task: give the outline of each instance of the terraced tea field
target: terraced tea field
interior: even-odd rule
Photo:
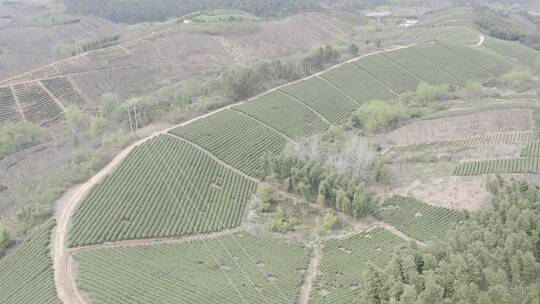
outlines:
[[[206,149],[228,164],[251,176],[259,176],[261,165],[261,159],[267,152],[275,155],[281,152],[285,147],[287,143],[287,139],[272,129],[244,115],[231,110],[224,110],[211,116],[194,122],[186,126],[180,127],[171,131],[171,134],[182,137]]]
[[[469,59],[484,70],[488,72],[495,77],[498,77],[513,69],[515,65],[502,56],[497,56],[488,52],[479,50],[475,47],[470,47],[462,45],[452,44],[440,44],[440,45],[457,53],[464,57]]]
[[[296,140],[322,132],[331,126],[318,116],[316,112],[306,106],[299,101],[280,91],[276,91],[262,96],[238,106],[234,107],[234,109],[256,119],[286,135],[287,136]]]
[[[350,116],[359,106],[357,102],[323,80],[317,77],[313,77],[304,81],[287,86],[282,89],[286,93],[296,98],[312,108],[329,121],[334,124],[339,124],[345,122]]]
[[[310,297],[310,303],[316,304],[345,303],[355,303],[358,299],[361,274],[365,268],[366,263],[372,263],[378,267],[382,267],[389,261],[394,250],[405,244],[405,241],[388,231],[382,228],[376,228],[368,232],[359,234],[343,239],[332,239],[327,241],[323,244],[322,257],[319,269],[319,273]]]
[[[521,154],[522,157],[540,157],[540,141],[536,140],[535,141],[531,141],[524,149]]]
[[[469,176],[498,173],[527,173],[540,174],[540,158],[534,157],[519,157],[521,158],[498,159],[488,160],[472,161],[460,163],[454,170],[454,175],[459,176]]]
[[[539,56],[538,52],[531,48],[525,46],[518,42],[505,41],[493,38],[487,37],[486,38],[483,45],[484,46],[512,60],[514,60],[526,66],[533,66],[535,62]]]
[[[387,57],[380,54],[368,56],[352,63],[366,71],[389,87],[395,92],[399,94],[409,91],[416,91],[417,88],[421,80],[416,76]]]
[[[332,83],[341,90],[354,99],[359,103],[366,102],[372,100],[387,100],[397,97],[390,89],[380,82],[378,81],[366,72],[351,64],[347,64],[331,70],[322,74],[321,77]]]
[[[25,117],[29,120],[35,123],[40,124],[46,123],[55,119],[61,115],[63,110],[41,86],[35,82],[30,83],[13,86],[14,93],[18,99]]]
[[[459,80],[464,84],[467,80],[480,81],[489,79],[491,76],[481,68],[469,59],[459,55],[452,51],[438,44],[424,44],[412,48],[427,59],[435,63],[455,78]]]
[[[7,304],[35,303],[52,304],[60,304],[62,303],[57,296],[53,277],[52,262],[50,256],[50,236],[51,230],[54,225],[54,221],[50,221],[27,240],[22,243],[12,252],[7,256],[0,259],[0,303]]]
[[[41,81],[45,88],[57,99],[61,102],[64,107],[73,104],[77,106],[82,109],[85,109],[86,102],[84,98],[76,91],[74,87],[68,79],[62,78],[54,78],[52,79],[47,79]]]
[[[309,260],[309,250],[300,245],[261,238],[247,233],[240,233],[207,240],[192,241],[188,243],[183,243],[101,249],[77,253],[75,258],[79,266],[79,288],[86,290],[93,303],[117,303],[121,304],[142,303],[152,304],[173,303],[213,304],[230,303],[296,303],[305,270]]]
[[[384,201],[381,209],[375,217],[395,227],[402,232],[412,238],[424,242],[437,239],[439,240],[444,239],[447,231],[464,219],[463,212],[448,209],[427,204],[411,197],[394,196]]]
[[[22,118],[21,114],[18,112],[14,97],[12,91],[10,87],[0,87],[0,125],[10,122],[16,122],[21,120]]]
[[[496,133],[470,137],[455,139],[443,140],[419,143],[408,145],[394,146],[390,148],[390,151],[399,152],[441,152],[457,150],[474,147],[495,145],[502,144],[512,144],[525,143],[537,137],[538,133],[531,131],[518,131],[514,132],[510,132]]]
[[[169,237],[217,231],[238,226],[248,199],[255,190],[255,184],[232,170],[225,167],[187,142],[169,135],[162,135],[136,148],[114,173],[97,186],[85,200],[73,216],[73,221],[69,236],[69,245],[73,247],[95,244],[111,241],[147,238]]]
[[[428,60],[423,56],[411,48],[404,48],[402,49],[396,50],[383,53],[382,55],[392,60],[408,70],[419,78],[428,83],[435,84],[458,84],[459,80],[453,77],[442,69],[437,65]]]

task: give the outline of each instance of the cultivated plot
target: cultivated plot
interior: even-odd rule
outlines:
[[[300,139],[318,133],[322,132],[331,126],[320,118],[312,109],[285,93],[279,91],[275,91],[233,108],[275,129],[289,137],[295,139]]]
[[[22,117],[17,111],[14,97],[13,96],[10,87],[0,87],[0,125],[11,122],[15,122],[20,121]]]
[[[494,77],[498,77],[504,74],[512,69],[515,66],[509,62],[506,58],[502,56],[498,56],[486,50],[477,47],[473,47],[455,44],[440,44],[440,45],[453,51],[469,59],[484,70],[488,72]]]
[[[123,304],[140,303],[154,304],[170,303],[203,304],[240,303],[296,303],[303,277],[309,261],[309,250],[300,245],[265,239],[246,233],[241,233],[212,239],[194,241],[183,243],[101,249],[77,253],[75,259],[78,264],[78,283],[80,288],[87,291],[93,303],[119,303]]]
[[[483,46],[484,46],[500,54],[516,61],[524,65],[529,66],[533,66],[535,62],[539,57],[539,53],[535,50],[524,45],[518,42],[501,40],[489,37],[486,37]]]
[[[329,121],[335,124],[339,124],[345,122],[355,110],[359,107],[358,103],[333,86],[329,84],[325,81],[317,77],[314,77],[309,79],[290,85],[282,89],[282,90],[306,104],[312,108]]]
[[[423,56],[410,48],[405,48],[383,53],[381,55],[386,57],[396,62],[424,81],[431,84],[457,84],[459,81],[443,70],[440,67],[428,60]]]
[[[384,201],[382,208],[375,217],[393,226],[411,238],[425,242],[431,240],[440,240],[445,238],[446,232],[452,229],[452,227],[464,219],[464,213],[460,211],[452,210],[446,208],[430,205],[411,197],[394,196]]]
[[[380,54],[369,56],[356,61],[352,63],[361,68],[369,73],[399,94],[409,91],[416,91],[416,90],[421,80],[416,76],[387,57]]]
[[[89,245],[111,241],[150,238],[170,237],[216,231],[239,226],[245,205],[255,189],[255,183],[223,165],[204,152],[184,140],[168,135],[162,135],[143,144],[135,149],[113,174],[109,176],[90,193],[73,216],[71,228],[69,232],[69,245],[73,247]]]
[[[261,158],[267,153],[275,155],[279,154],[285,147],[288,140],[277,132],[249,117],[231,110],[225,110],[205,118],[175,129],[170,133],[184,138],[206,149],[223,161],[232,166],[251,176],[259,176],[261,167]]]
[[[32,83],[21,84],[13,86],[13,90],[19,102],[25,117],[31,121],[38,124],[49,122],[58,117],[62,113],[62,109],[42,87],[36,82],[30,82]]]
[[[50,257],[50,239],[51,231],[54,226],[54,221],[50,221],[27,240],[22,243],[7,256],[0,259],[0,303],[7,304],[35,303],[52,304],[62,304],[57,296],[54,281],[52,265],[52,261]]]
[[[515,144],[528,142],[532,139],[537,137],[537,133],[533,131],[516,131],[514,132],[509,132],[493,133],[484,135],[455,139],[441,140],[428,142],[424,142],[408,145],[394,146],[390,148],[390,151],[401,152],[440,152],[458,150],[466,148],[502,144]]]
[[[376,228],[368,232],[359,234],[343,239],[335,239],[329,240],[323,245],[321,262],[319,268],[319,273],[310,297],[310,303],[317,304],[340,304],[355,303],[358,299],[360,292],[360,279],[367,263],[371,263],[382,268],[390,259],[393,251],[406,243],[405,241],[388,231],[382,228]]]
[[[366,72],[357,67],[352,64],[346,64],[326,72],[321,75],[321,77],[332,83],[341,90],[353,98],[359,103],[366,102],[372,100],[388,100],[396,97],[396,95],[386,86],[374,78]]]
[[[457,79],[464,83],[468,80],[479,81],[487,80],[492,76],[482,69],[471,60],[456,53],[438,44],[425,44],[423,45],[415,46],[414,49],[425,57],[438,65]]]

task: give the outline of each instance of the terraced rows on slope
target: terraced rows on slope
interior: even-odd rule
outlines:
[[[431,84],[458,84],[460,80],[458,80],[447,73],[439,67],[411,48],[403,48],[401,49],[382,53],[382,56],[385,56],[399,64],[424,81]]]
[[[166,244],[93,250],[76,254],[79,275],[78,282],[80,288],[86,290],[93,303],[113,303],[130,304],[141,303],[154,304],[171,303],[210,304],[233,303],[296,303],[304,272],[309,262],[309,250],[299,244],[289,243],[262,238],[246,233],[242,233],[206,240],[193,241],[186,243]]]
[[[386,86],[378,81],[366,72],[351,64],[346,64],[328,71],[322,74],[321,77],[327,80],[356,100],[359,103],[363,103],[372,100],[388,100],[396,97],[396,95]]]
[[[27,240],[18,245],[9,255],[0,259],[0,303],[5,304],[37,303],[44,304],[62,304],[56,293],[53,276],[52,261],[50,257],[50,240],[51,230],[54,226],[54,221],[49,221]]]
[[[361,275],[365,268],[367,263],[371,263],[379,267],[383,267],[390,259],[393,251],[406,243],[406,242],[390,232],[382,228],[376,228],[368,232],[359,234],[343,239],[332,239],[325,242],[322,249],[322,256],[319,269],[319,273],[310,297],[310,303],[316,304],[355,303],[358,299],[360,292],[359,288]]]
[[[482,135],[463,138],[451,139],[417,143],[408,145],[394,146],[390,148],[390,151],[401,152],[440,152],[456,150],[473,147],[494,145],[499,144],[510,144],[525,143],[537,137],[537,132],[531,131],[517,131],[513,132],[507,132],[493,133]]]
[[[95,244],[111,241],[147,238],[170,237],[217,231],[239,226],[245,205],[255,189],[256,184],[219,163],[206,154],[185,141],[169,135],[162,135],[147,142],[136,148],[113,174],[92,190],[91,194],[84,200],[72,218],[72,226],[69,232],[69,246],[74,247]]]
[[[369,56],[353,62],[353,64],[361,68],[378,79],[399,94],[409,91],[416,91],[420,81],[417,76],[413,74],[393,61],[380,54]]]
[[[279,91],[275,91],[238,106],[234,107],[234,109],[246,114],[268,125],[293,139],[300,139],[318,133],[322,132],[331,126],[324,121],[312,110],[303,104],[284,93]]]
[[[421,54],[425,57],[438,65],[447,72],[449,73],[464,84],[468,80],[479,81],[488,80],[491,76],[469,59],[459,55],[452,51],[438,44],[433,43],[431,44],[426,44],[413,47],[413,49]]]
[[[224,110],[208,117],[194,122],[188,125],[174,129],[170,133],[188,140],[206,149],[228,164],[251,176],[259,176],[261,167],[261,159],[266,153],[279,154],[285,147],[288,141],[277,132],[252,119],[232,110]]]
[[[283,91],[308,105],[332,123],[337,124],[344,123],[359,106],[359,104],[337,89],[318,77],[314,77],[309,79],[290,85],[282,89]]]
[[[432,206],[426,203],[411,197],[405,197],[396,195],[387,199],[383,204],[381,209],[375,217],[393,226],[411,238],[425,242],[431,240],[440,240],[445,238],[447,231],[464,219],[464,214],[463,212],[436,206]]]

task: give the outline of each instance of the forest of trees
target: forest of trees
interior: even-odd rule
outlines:
[[[479,12],[475,18],[475,24],[482,30],[491,36],[501,39],[506,40],[519,40],[523,37],[526,36],[526,32],[525,32],[514,24],[506,20],[507,17],[505,12],[491,9],[485,6],[481,6],[476,9]]]
[[[366,142],[357,137],[346,137],[341,130],[332,130],[321,136],[315,136],[305,140],[298,145],[287,149],[282,155],[276,156],[268,155],[262,160],[263,172],[262,177],[271,177],[271,181],[288,192],[300,194],[308,201],[317,203],[324,208],[331,208],[355,217],[362,217],[373,214],[379,209],[380,199],[374,192],[365,187],[365,181],[372,172],[375,155]],[[376,171],[373,175],[380,175]],[[383,169],[379,168],[375,171]]]
[[[116,22],[133,23],[149,21],[162,21],[169,18],[182,16],[194,12],[210,9],[234,9],[243,10],[258,16],[269,17],[287,15],[309,10],[317,9],[319,6],[316,1],[310,0],[184,0],[180,1],[176,0],[64,0],[69,13],[97,16]]]
[[[357,303],[376,304],[432,304],[449,303],[472,304],[535,304],[540,302],[540,191],[538,187],[522,182],[506,182],[498,178],[489,183],[488,187],[493,193],[493,208],[485,209],[470,215],[466,221],[449,232],[447,240],[427,244],[425,247],[412,245],[397,251],[383,270],[369,264],[360,280],[362,293]]]

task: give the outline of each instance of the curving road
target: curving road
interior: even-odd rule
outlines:
[[[75,211],[86,195],[90,192],[93,187],[101,181],[115,169],[129,154],[135,147],[149,140],[165,133],[179,126],[183,126],[223,110],[242,104],[247,101],[243,101],[226,106],[195,118],[173,127],[157,132],[134,143],[122,151],[103,169],[85,183],[67,192],[59,201],[60,210],[57,211],[57,224],[52,233],[51,245],[51,252],[53,263],[55,285],[57,290],[58,295],[64,304],[86,304],[87,302],[81,294],[76,286],[75,273],[73,270],[73,261],[66,244],[67,233],[69,228],[70,219]],[[411,47],[412,45],[408,45],[390,48],[362,55],[351,59],[333,66],[328,69],[290,83],[279,86],[249,99],[248,101],[252,100],[262,95],[275,91],[291,84],[299,82],[313,77],[317,77],[327,71],[352,62],[361,58],[388,51]],[[217,160],[225,165],[222,161]]]

